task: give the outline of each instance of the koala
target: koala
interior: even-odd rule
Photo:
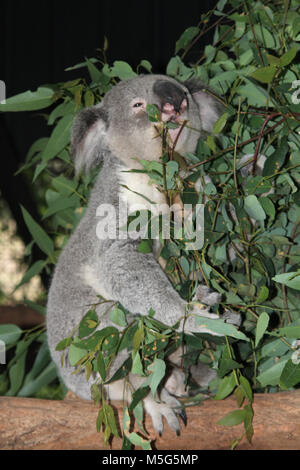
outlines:
[[[71,139],[71,152],[74,159],[76,172],[87,171],[101,165],[101,169],[91,194],[85,214],[60,255],[50,287],[47,306],[47,335],[50,352],[67,387],[80,397],[89,400],[91,380],[87,382],[83,373],[73,374],[72,367],[60,367],[60,353],[55,350],[57,343],[75,328],[89,308],[99,302],[97,295],[119,302],[132,314],[148,315],[150,307],[155,311],[155,318],[169,325],[174,325],[190,306],[179,295],[160,266],[154,253],[142,253],[138,251],[139,239],[121,238],[118,226],[116,237],[98,237],[105,219],[99,207],[112,206],[118,215],[125,207],[131,209],[137,203],[166,203],[165,196],[154,184],[150,185],[148,176],[143,172],[129,170],[142,170],[140,159],[159,162],[162,154],[162,137],[158,131],[156,122],[150,122],[146,110],[147,104],[155,104],[159,111],[161,121],[180,123],[187,121],[187,125],[169,131],[170,140],[176,143],[176,151],[182,155],[195,151],[198,139],[206,132],[210,132],[220,113],[220,106],[217,100],[202,83],[194,80],[181,83],[168,76],[154,74],[141,76],[120,82],[107,93],[100,104],[81,110],[77,115],[73,125]],[[158,396],[154,398],[150,392],[143,401],[145,410],[151,416],[155,430],[161,434],[164,416],[170,427],[178,434],[180,430],[179,416],[186,420],[178,400],[172,394],[179,389],[175,380],[183,380],[177,370],[169,380],[171,394],[166,385],[162,387]],[[201,284],[198,297],[201,303],[209,306],[220,302],[220,295]],[[119,400],[124,398],[123,380],[105,386],[107,395],[112,400]],[[95,309],[101,321],[99,328],[103,328],[111,323],[104,311],[107,307],[98,304]],[[191,315],[185,323],[185,332],[208,332],[196,324]],[[131,373],[128,379],[135,390],[144,379]],[[124,362],[123,350],[111,367],[111,374]],[[204,309],[203,315],[217,316]]]

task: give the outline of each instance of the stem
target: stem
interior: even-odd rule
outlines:
[[[232,146],[227,148],[223,150],[222,150],[212,157],[209,158],[193,165],[187,167],[187,171],[198,167],[204,164],[214,160],[218,158],[224,154],[229,152],[233,150],[235,150],[235,145]],[[263,133],[263,136],[267,135],[267,134],[273,130],[279,125],[285,121],[287,116],[286,116],[269,128]],[[236,148],[239,148],[252,142],[258,139],[260,135],[257,135],[237,145]]]
[[[225,338],[228,351],[230,359],[233,360],[231,349],[229,343],[228,338],[225,334]],[[236,386],[239,386],[240,385],[237,374],[235,369],[233,369],[234,379],[235,377]]]
[[[237,127],[236,131],[234,149],[234,153],[233,170],[234,182],[237,193],[239,192],[238,184],[237,180],[236,167],[237,147],[237,144],[239,132],[240,122],[239,123],[240,117],[240,112],[241,100],[239,97],[238,110]]]
[[[292,322],[291,318],[288,305],[288,301],[287,296],[286,287],[283,283],[282,288],[282,292],[285,309],[286,316],[287,318],[288,324]],[[282,269],[282,273],[286,272],[286,268],[287,260],[292,245],[288,245],[285,250],[284,257],[285,258],[284,265]],[[291,232],[291,233],[290,237],[293,242],[297,232],[297,229],[300,223],[300,219],[298,219],[295,224]]]
[[[256,36],[253,25],[251,18],[250,11],[249,11],[247,3],[245,1],[245,6],[247,11],[247,15],[249,20],[250,27],[253,35],[256,46],[256,47],[258,54],[262,67],[265,65],[263,60]]]
[[[265,127],[269,121],[278,115],[278,113],[273,113],[269,115],[268,115],[264,121],[258,136],[258,139],[253,159],[252,175],[255,175],[256,167],[257,160],[259,152],[261,142],[264,132]]]

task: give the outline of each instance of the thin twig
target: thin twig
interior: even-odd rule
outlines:
[[[227,148],[223,150],[222,150],[212,157],[209,158],[193,165],[187,167],[188,170],[190,170],[198,167],[204,164],[216,159],[226,153],[235,149],[235,148],[234,144],[233,146]],[[263,136],[267,135],[267,134],[273,130],[279,125],[286,120],[286,116],[269,128],[263,133]],[[237,145],[237,148],[243,147],[243,146],[256,140],[260,137],[257,135]]]
[[[255,175],[257,160],[259,152],[261,141],[264,134],[264,131],[265,127],[269,121],[278,115],[278,113],[273,113],[269,115],[268,115],[264,121],[260,131],[258,135],[258,139],[255,151],[253,158],[252,175]]]

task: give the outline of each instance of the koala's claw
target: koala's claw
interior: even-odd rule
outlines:
[[[161,437],[164,425],[163,424],[163,417],[165,418],[170,428],[175,431],[177,436],[181,435],[180,434],[180,425],[178,417],[182,419],[186,426],[186,416],[185,412],[182,408],[180,402],[174,397],[169,394],[166,389],[162,389],[160,396],[162,402],[156,402],[150,394],[144,399],[144,403],[146,411],[151,417],[154,429],[155,429]]]
[[[187,418],[185,410],[182,407],[177,413],[179,417],[180,417],[186,427],[187,424]]]

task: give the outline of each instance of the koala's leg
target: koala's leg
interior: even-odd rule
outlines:
[[[63,381],[67,388],[73,392],[79,397],[85,400],[91,400],[91,386],[94,381],[95,380],[91,377],[87,383],[86,379],[85,372],[81,371],[74,375],[74,368],[69,365],[64,365],[63,368],[59,368],[59,373]]]
[[[175,431],[178,436],[180,432],[180,425],[178,417],[180,416],[184,423],[186,424],[186,416],[179,401],[169,393],[164,386],[159,393],[157,400],[153,397],[151,392],[143,399],[143,403],[146,413],[150,415],[155,430],[161,435],[163,431],[163,418],[165,418],[171,429]],[[111,400],[124,400],[130,403],[131,399],[131,395],[133,391],[141,386],[145,379],[133,374],[129,374],[128,381],[131,386],[122,379],[105,386],[107,397]]]

